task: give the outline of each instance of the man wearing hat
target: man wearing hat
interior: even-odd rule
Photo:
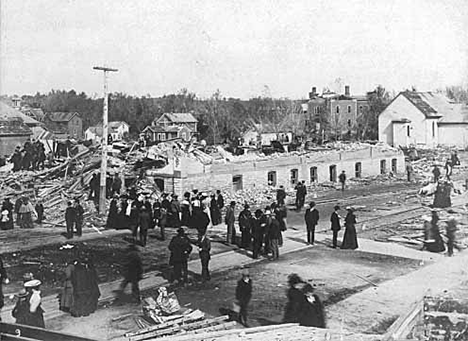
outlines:
[[[231,201],[230,205],[226,208],[225,221],[226,226],[227,224],[227,243],[230,244],[235,243],[236,233],[234,224],[235,222],[235,209],[236,203],[235,201]]]
[[[244,208],[239,215],[238,219],[239,227],[241,231],[241,247],[247,249],[250,247],[251,242],[252,218],[252,214],[250,210],[250,205],[246,204],[245,203]]]
[[[239,318],[239,323],[240,323],[247,327],[247,308],[252,296],[252,281],[247,270],[242,273],[242,278],[238,281],[236,289],[236,298],[238,303],[240,307]]]
[[[12,315],[16,320],[16,324],[20,324],[27,325],[29,321],[29,317],[30,313],[29,311],[30,307],[28,296],[28,292],[23,287],[17,295],[17,300],[14,308],[12,311]]]
[[[319,211],[315,208],[316,205],[314,201],[312,201],[306,211],[304,217],[306,223],[307,233],[307,243],[313,245],[315,240],[315,228],[319,220]]]
[[[139,251],[137,246],[131,243],[127,248],[127,254],[126,261],[124,265],[124,279],[120,285],[119,296],[122,296],[125,289],[128,284],[131,283],[132,289],[131,287],[133,299],[139,302],[140,298],[139,282],[143,276],[143,265]]]
[[[25,283],[24,285],[28,293],[29,301],[29,315],[28,320],[26,324],[30,326],[45,328],[44,318],[43,315],[44,311],[41,307],[42,298],[41,297],[41,293],[39,289],[42,281],[35,279]]]
[[[330,219],[331,225],[331,229],[333,233],[333,248],[337,248],[337,243],[338,233],[341,229],[340,218],[341,218],[339,214],[340,207],[337,205],[335,206],[334,207],[334,211],[331,215]]]
[[[177,231],[177,235],[173,237],[168,247],[171,252],[169,263],[173,266],[174,274],[174,279],[180,282],[180,281],[187,282],[188,278],[188,259],[192,250],[192,247],[190,241],[186,235],[184,230],[181,226]]]

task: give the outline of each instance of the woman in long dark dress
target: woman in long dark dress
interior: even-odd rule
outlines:
[[[298,323],[300,319],[301,311],[301,307],[303,300],[303,293],[301,290],[305,283],[301,277],[296,274],[292,274],[288,276],[288,282],[289,288],[287,292],[288,301],[286,305],[283,320],[284,323]]]
[[[305,326],[321,328],[325,328],[325,316],[323,306],[321,301],[319,297],[314,293],[314,289],[312,285],[306,284],[302,290],[303,294],[299,317],[299,321],[298,321],[301,326]]]
[[[354,210],[353,208],[349,207],[347,209],[348,212],[345,218],[345,231],[343,241],[341,247],[341,249],[353,249],[353,250],[358,248],[357,235],[355,226],[356,222],[356,218],[353,212]]]
[[[106,229],[113,229],[117,228],[119,218],[118,213],[118,197],[114,196],[110,203],[109,211],[106,224]]]

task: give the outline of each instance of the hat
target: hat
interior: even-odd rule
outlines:
[[[185,233],[185,232],[184,228],[180,227],[177,231],[178,235],[184,235]]]
[[[23,288],[18,292],[17,297],[20,297],[18,298],[26,297],[28,295],[27,291]]]
[[[334,210],[340,210],[340,206],[336,205],[334,206]]]
[[[270,215],[271,213],[271,211],[270,210],[266,210],[265,213],[266,215]]]
[[[350,211],[354,211],[354,208],[350,206],[348,206],[347,205],[346,210]]]
[[[236,201],[231,201],[230,204],[231,206],[235,206],[236,205]]]
[[[41,285],[41,281],[36,279],[32,280],[31,280],[25,283],[24,282],[24,287],[27,288],[32,288],[37,287]]]
[[[207,193],[204,192],[200,194],[202,195],[200,196],[204,197],[208,197]]]
[[[315,207],[316,203],[313,201],[310,202],[310,207]]]

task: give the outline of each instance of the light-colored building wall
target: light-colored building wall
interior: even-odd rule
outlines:
[[[468,124],[441,124],[438,129],[439,131],[439,144],[447,146],[455,146],[464,148],[468,148]]]
[[[422,145],[426,144],[428,136],[426,121],[426,116],[422,113],[411,103],[403,96],[399,95],[379,116],[378,121],[378,127],[379,141],[384,142],[392,146],[407,145],[407,144]],[[405,137],[403,141],[395,139],[401,135],[394,136],[393,131],[393,125],[392,121],[396,120],[401,120],[403,117],[410,120],[410,137]]]
[[[335,166],[336,179],[343,169],[349,178],[355,177],[356,162],[361,164],[361,177],[377,175],[381,173],[381,161],[385,159],[386,173],[392,171],[392,160],[396,159],[396,174],[405,172],[404,156],[402,152],[394,149],[385,150],[378,147],[368,147],[356,151],[338,151],[327,153],[311,153],[301,156],[288,155],[276,158],[244,162],[237,162],[219,163],[204,165],[192,159],[181,158],[180,172],[168,173],[167,168],[163,170],[151,170],[149,174],[156,179],[160,179],[164,181],[166,191],[176,190],[179,195],[186,191],[190,191],[195,188],[202,191],[213,191],[217,189],[230,192],[234,191],[233,180],[234,176],[242,176],[243,189],[254,188],[258,186],[262,187],[268,184],[268,172],[276,172],[276,186],[282,185],[286,188],[291,188],[295,186],[291,181],[291,170],[297,170],[297,180],[305,180],[307,184],[311,183],[310,175],[311,167],[316,167],[318,177],[317,182],[321,183],[330,181],[330,166]]]

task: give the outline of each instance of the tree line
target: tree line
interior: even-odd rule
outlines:
[[[109,101],[109,121],[126,121],[130,126],[130,134],[135,136],[154,120],[166,112],[191,112],[198,120],[198,126],[199,138],[215,144],[234,141],[255,124],[259,124],[277,132],[290,131],[295,135],[307,139],[314,138],[314,122],[320,121],[322,126],[327,127],[328,114],[322,113],[316,117],[311,117],[312,113],[304,115],[302,106],[307,100],[276,99],[265,95],[246,100],[235,98],[225,98],[218,89],[210,98],[199,98],[195,93],[183,88],[176,93],[157,97],[145,96],[137,97],[118,92],[110,94]],[[48,93],[22,96],[23,102],[33,107],[40,107],[46,112],[62,111],[67,112],[75,111],[81,114],[84,129],[102,123],[102,98],[92,98],[83,92],[78,93],[74,90],[53,90]],[[347,136],[352,140],[376,140],[378,136],[378,116],[388,104],[393,97],[383,86],[379,85],[374,90],[367,93],[368,110],[358,115],[357,120],[357,126],[353,136]],[[453,100],[468,102],[468,90],[461,87],[449,87],[445,89],[446,95]]]

